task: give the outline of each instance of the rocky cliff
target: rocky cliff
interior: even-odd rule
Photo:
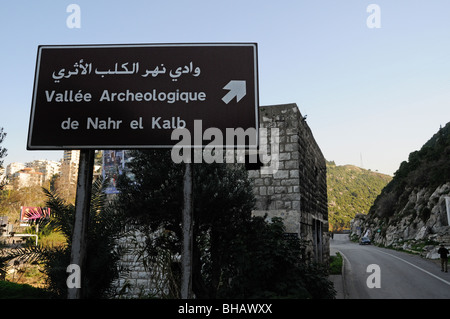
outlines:
[[[392,181],[384,188],[367,215],[358,214],[352,222],[351,236],[355,239],[367,234],[375,244],[416,252],[428,258],[437,258],[438,243],[443,243],[450,248],[450,228],[447,214],[446,197],[450,197],[450,122],[445,127],[440,129],[420,150],[410,154],[408,161],[401,164]]]

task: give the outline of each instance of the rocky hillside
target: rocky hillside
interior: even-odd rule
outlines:
[[[433,259],[437,257],[436,250],[437,244],[443,242],[450,247],[450,228],[446,208],[446,197],[450,197],[450,122],[445,127],[441,128],[420,150],[410,153],[408,160],[402,163],[391,182],[387,185],[376,199],[367,216],[357,215],[352,225],[352,236],[356,237],[369,232],[370,236],[375,243],[390,247],[418,252]]]
[[[332,161],[327,161],[327,182],[328,204],[330,230],[337,231],[335,230],[350,229],[350,222],[358,213],[367,214],[370,208],[381,191],[392,178],[391,176],[364,169],[351,165],[338,166]]]

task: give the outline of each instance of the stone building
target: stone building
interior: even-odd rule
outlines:
[[[260,107],[260,128],[267,129],[267,147],[271,146],[271,132],[278,128],[279,139],[278,152],[278,160],[275,170],[271,173],[266,174],[263,167],[257,170],[249,170],[249,176],[254,182],[254,191],[256,199],[256,205],[254,215],[283,218],[287,233],[291,236],[299,236],[305,243],[305,258],[320,262],[328,260],[329,252],[328,229],[327,186],[326,181],[326,161],[313,136],[312,132],[298,108],[296,104],[277,105]]]

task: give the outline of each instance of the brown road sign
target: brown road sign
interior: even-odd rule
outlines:
[[[88,149],[117,149],[171,147],[179,141],[170,139],[172,131],[177,128],[185,128],[194,133],[194,120],[201,120],[202,131],[215,127],[225,134],[226,128],[258,131],[258,88],[257,45],[253,43],[222,43],[200,44],[141,44],[119,45],[44,45],[38,47],[37,60],[27,148],[31,150]],[[207,145],[210,141],[201,139],[200,145]],[[249,141],[244,147],[257,147]]]

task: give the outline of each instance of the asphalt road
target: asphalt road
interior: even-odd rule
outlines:
[[[351,299],[450,299],[450,272],[446,273],[442,272],[438,262],[425,259],[418,256],[370,245],[361,245],[349,241],[348,235],[336,234],[330,241],[330,249],[340,252],[344,258],[344,298]]]

